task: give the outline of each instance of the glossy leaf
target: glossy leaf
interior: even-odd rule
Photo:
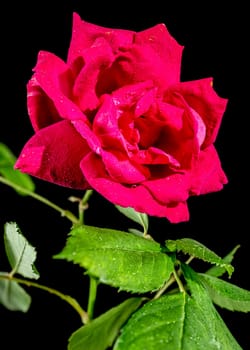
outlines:
[[[192,296],[185,292],[174,294],[168,294],[164,295],[158,299],[149,302],[136,311],[131,317],[122,329],[121,335],[115,343],[114,350],[156,350],[199,350],[203,349],[210,350],[224,349],[229,350],[238,350],[242,349],[230,332],[213,305],[205,289],[204,288],[190,272],[188,267],[184,267],[185,275]]]
[[[199,347],[201,348],[212,349],[243,350],[237,342],[229,330],[214,306],[206,289],[200,281],[199,275],[188,265],[182,264],[182,270],[185,278],[190,292],[191,292],[191,298],[188,298],[188,302],[190,310],[189,316],[186,320],[188,325],[187,329],[187,333],[190,337],[195,336],[193,333],[195,330],[197,341],[201,336],[201,339],[207,339],[209,346],[205,347],[205,343]]]
[[[25,189],[33,192],[35,189],[35,185],[31,178],[28,174],[22,173],[18,170],[14,169],[14,165],[16,161],[16,158],[9,148],[4,144],[0,142],[0,174],[5,178],[15,184]],[[25,193],[21,190],[16,190],[17,193],[21,195],[25,195]]]
[[[0,303],[8,309],[12,311],[16,311],[27,312],[30,306],[31,302],[31,298],[27,292],[17,283],[14,281],[12,281],[4,279],[0,279]]]
[[[57,254],[55,258],[65,259],[73,262],[81,266],[86,269],[88,273],[100,279],[102,283],[108,284],[123,290],[142,293],[159,289],[170,276],[173,270],[173,263],[171,258],[167,255],[161,252],[161,245],[155,242],[129,233],[116,230],[107,229],[89,226],[82,226],[72,230],[65,246],[61,253]]]
[[[89,323],[83,326],[76,331],[72,334],[69,340],[68,350],[81,350],[85,349],[90,350],[104,350],[111,346],[116,338],[121,327],[135,310],[139,307],[143,299],[141,298],[130,298],[125,301],[119,305],[110,309],[105,313],[100,316]]]
[[[200,279],[206,288],[210,296],[214,303],[223,308],[233,311],[250,312],[250,291],[246,290],[228,282],[215,277],[204,274],[199,274]]]
[[[10,264],[12,268],[12,274],[17,273],[25,277],[33,279],[39,279],[39,274],[36,269],[34,265],[34,261],[36,260],[36,252],[34,247],[30,245],[26,238],[22,234],[19,228],[16,223],[12,222],[10,223],[6,223],[4,227],[4,240],[6,253]]]
[[[172,350],[177,350],[181,349],[182,336],[184,317],[186,298],[186,296],[183,292],[178,294],[168,295],[147,303],[131,316],[127,323],[121,331],[121,335],[117,340],[114,347],[114,350],[139,350],[143,349],[148,350],[163,350],[167,349]]]
[[[215,253],[205,246],[199,242],[195,240],[188,238],[182,238],[184,239],[172,240],[167,240],[166,243],[166,247],[167,247],[169,251],[173,252],[177,251],[177,252],[181,251],[186,254],[188,254],[196,258],[198,258],[202,260],[216,265],[226,270],[230,277],[234,270],[233,266],[226,262],[220,257]]]
[[[206,271],[206,274],[216,277],[220,277],[221,276],[226,272],[226,269],[224,267],[218,266],[212,266],[211,268]],[[231,263],[233,259],[235,254],[240,247],[240,245],[236,245],[223,259],[223,262],[227,264],[229,264]]]

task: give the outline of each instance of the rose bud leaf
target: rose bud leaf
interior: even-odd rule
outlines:
[[[12,311],[16,311],[27,312],[30,306],[31,302],[31,298],[29,294],[17,283],[14,281],[9,280],[5,279],[1,279],[0,282],[0,303],[4,306],[9,310]]]
[[[148,222],[148,215],[144,213],[141,213],[136,211],[132,208],[131,207],[127,207],[127,208],[116,205],[114,206],[124,215],[133,221],[137,223],[142,226],[142,227],[145,233],[146,232],[148,231],[149,220]]]

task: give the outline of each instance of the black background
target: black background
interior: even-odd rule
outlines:
[[[128,29],[139,31],[161,22],[165,23],[170,32],[180,44],[185,46],[183,57],[182,80],[191,80],[210,76],[214,77],[214,86],[219,95],[230,100],[216,142],[216,147],[229,182],[222,191],[204,196],[193,198],[188,201],[191,217],[190,222],[172,225],[163,219],[150,218],[150,231],[155,233],[159,240],[190,237],[198,240],[223,257],[237,244],[242,245],[235,257],[234,263],[235,269],[231,282],[243,288],[250,289],[249,272],[249,212],[247,171],[249,158],[248,127],[249,109],[246,105],[249,61],[247,57],[248,33],[249,26],[246,17],[247,9],[237,1],[237,7],[228,5],[220,8],[205,1],[199,4],[163,2],[152,1],[148,3],[117,3],[74,1],[45,1],[39,2],[1,5],[1,101],[0,142],[6,143],[17,156],[26,142],[33,133],[26,110],[26,84],[30,77],[39,50],[49,50],[65,60],[71,35],[72,15],[74,10],[85,20],[103,26]],[[36,265],[41,275],[40,283],[48,285],[74,297],[85,307],[88,289],[88,278],[83,276],[83,271],[72,264],[51,259],[63,248],[71,224],[56,212],[31,198],[20,197],[10,188],[0,185],[0,229],[3,234],[3,224],[8,221],[16,221],[27,238],[37,248],[38,256]],[[62,350],[67,348],[67,339],[81,324],[77,314],[63,301],[42,291],[29,289],[33,299],[31,307],[27,314],[7,311],[0,304],[0,349],[14,349],[18,343],[19,348],[30,349],[43,348],[47,350],[54,349]],[[95,193],[90,199],[90,207],[86,213],[86,224],[123,229],[130,227],[130,222],[114,209],[112,205]],[[244,350],[249,349],[249,314],[225,311],[219,308],[220,313],[231,331]],[[81,197],[81,193],[36,180],[37,192],[66,208],[76,211],[76,205],[69,202],[67,197],[74,195]],[[98,290],[98,300],[96,306],[96,316],[123,299],[126,295],[101,284]],[[3,247],[3,241],[0,236],[0,270],[8,269]]]

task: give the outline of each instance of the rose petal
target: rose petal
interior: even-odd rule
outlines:
[[[34,130],[36,131],[49,125],[62,120],[57,111],[53,102],[46,94],[38,84],[34,77],[30,79],[27,85],[27,105],[29,117]]]
[[[173,93],[172,99],[178,106],[182,108],[184,113],[183,114],[183,118],[185,118],[186,122],[187,126],[188,125],[191,132],[188,134],[192,135],[193,141],[194,139],[194,144],[196,147],[194,145],[194,149],[196,148],[195,153],[195,154],[199,154],[200,148],[204,141],[206,136],[206,127],[204,122],[200,115],[192,108],[189,106],[187,102],[182,95],[176,92]]]
[[[155,146],[159,143],[163,128],[163,123],[156,118],[155,116],[150,114],[149,116],[144,116],[140,117],[135,120],[135,126],[138,130],[140,135],[140,139],[139,144],[141,148],[146,149],[150,147],[151,146]],[[164,144],[166,144],[166,138],[164,138]],[[161,149],[161,146],[157,148]]]
[[[169,175],[164,178],[156,179],[152,180],[148,180],[143,183],[143,186],[149,190],[152,195],[158,202],[163,203],[167,205],[171,205],[172,203],[185,202],[188,198],[189,194],[190,182],[190,177],[188,173],[181,174],[175,174]]]
[[[171,223],[178,223],[188,221],[190,217],[188,207],[186,202],[179,202],[177,203],[173,203],[171,207],[170,204],[166,209],[167,214],[166,217]]]
[[[134,43],[129,47],[122,49],[113,65],[107,70],[106,81],[110,76],[113,78],[114,84],[117,88],[129,84],[133,84],[148,80],[152,80],[158,88],[159,93],[162,93],[172,85],[179,82],[177,78],[175,69],[172,70],[171,62],[168,62],[166,58],[164,59],[148,45],[141,46],[141,45]],[[111,82],[107,81],[107,86],[109,86]]]
[[[190,106],[190,110],[193,116],[196,121],[197,125],[196,131],[196,135],[198,142],[199,146],[201,147],[205,139],[206,135],[206,127],[202,119],[198,113],[192,108]]]
[[[145,93],[138,101],[136,105],[135,112],[135,117],[143,116],[142,115],[146,113],[147,113],[153,103],[154,104],[156,101],[156,97],[157,89],[155,88]]]
[[[59,58],[53,54],[44,51],[40,51],[38,57],[37,63],[34,69],[35,73],[34,78],[48,96],[53,102],[58,112],[62,118],[66,118],[71,120],[76,119],[84,119],[84,116],[82,112],[79,108],[70,98],[72,98],[73,77],[71,72],[68,66]]]
[[[110,47],[104,38],[98,38],[90,48],[84,50],[82,54],[85,63],[82,69],[79,73],[75,81],[73,90],[74,98],[78,101],[78,105],[82,111],[91,110],[95,109],[97,107],[99,100],[98,94],[98,90],[102,88],[97,84],[99,80],[100,73],[111,64],[114,59],[112,52]]]
[[[114,103],[117,107],[118,108],[122,109],[129,108],[133,107],[138,101],[141,98],[146,94],[153,89],[154,91],[154,86],[152,80],[148,80],[146,81],[134,84],[131,84],[123,86],[112,92],[112,96]]]
[[[221,190],[224,184],[228,182],[227,178],[223,170],[222,170],[220,161],[215,147],[211,145],[200,153],[199,157],[199,161],[197,163],[196,167],[191,171],[192,180],[190,192],[193,195],[197,195],[204,194]]]
[[[135,120],[135,127],[138,128],[140,135],[140,147],[146,149],[152,146],[161,150],[170,156],[174,160],[175,165],[179,164],[183,170],[191,168],[194,160],[197,156],[199,151],[199,146],[196,137],[194,125],[197,122],[186,113],[183,108],[169,108],[167,107],[165,112],[161,114],[157,111]],[[171,114],[172,109],[177,119],[172,126],[171,122],[171,117],[168,119],[168,110]]]
[[[25,145],[15,165],[15,169],[18,169],[23,172],[47,181],[63,186],[79,189],[85,189],[88,185],[80,169],[80,160],[89,152],[89,148],[85,142],[68,121],[62,121],[42,129],[35,134]]]
[[[126,151],[126,141],[120,131],[118,124],[119,112],[114,104],[113,100],[109,95],[105,95],[102,99],[102,104],[99,109],[94,119],[93,124],[93,130],[94,134],[98,137],[103,148],[108,149],[113,149],[122,151]]]
[[[139,164],[131,163],[130,159],[118,152],[113,151],[109,152],[102,150],[101,154],[102,160],[109,176],[114,180],[121,183],[126,184],[137,184],[143,181],[150,176],[149,170],[145,167]]]
[[[141,185],[128,187],[114,181],[107,176],[104,166],[99,157],[92,153],[84,158],[81,163],[81,168],[86,179],[91,186],[92,187],[103,196],[113,203],[125,207],[132,207],[139,212],[146,213],[149,215],[160,217],[166,217],[170,221],[174,223],[189,220],[189,215],[186,202],[174,203],[170,206],[165,205],[157,201],[144,186]]]
[[[68,53],[67,63],[70,64],[81,55],[81,51],[92,46],[92,45],[98,37],[104,37],[109,43],[112,48],[113,52],[115,52],[121,47],[129,45],[133,42],[133,39],[135,32],[127,30],[109,28],[100,26],[81,20],[80,16],[76,13],[73,13],[72,35],[70,45]]]
[[[190,107],[185,100],[183,96],[174,90],[174,91],[168,93],[168,94],[165,98],[168,104],[175,106],[181,110],[183,114],[182,117],[182,125],[181,129],[175,128],[180,122],[178,124],[174,123],[172,128],[171,122],[168,126],[164,127],[161,133],[161,136],[157,144],[158,147],[164,150],[178,160],[181,165],[181,168],[186,169],[191,169],[193,165],[194,160],[197,158],[200,151],[199,140],[199,124],[197,120],[198,118]]]
[[[156,54],[161,60],[154,61],[164,62],[165,69],[162,70],[163,80],[168,84],[179,82],[180,78],[181,61],[182,53],[184,47],[177,42],[171,35],[164,24],[158,24],[158,25],[140,32],[136,34],[135,39],[135,43],[139,44],[143,47],[149,45]],[[152,58],[152,64],[153,62],[153,56]]]
[[[196,111],[202,119],[206,127],[206,137],[201,148],[205,148],[214,142],[217,136],[218,132],[221,122],[223,116],[227,105],[228,100],[219,96],[218,95],[213,88],[213,78],[204,78],[206,79],[194,80],[196,81],[183,82],[174,87],[173,88],[175,92],[179,92],[184,98],[188,105]]]
[[[75,120],[70,122],[72,123],[72,124],[76,130],[88,144],[91,150],[97,154],[100,154],[102,145],[101,144],[98,138],[93,132],[90,127],[89,124],[81,120]]]
[[[178,167],[180,166],[179,162],[170,155],[163,151],[157,148],[153,147],[150,147],[146,150],[139,150],[134,154],[131,155],[131,159],[136,162],[140,164],[156,165],[156,164],[160,165],[161,164],[168,164],[173,167]]]
[[[134,125],[134,117],[132,113],[124,113],[120,115],[118,122],[120,131],[127,143],[126,148],[126,149],[129,156],[130,152],[135,152],[139,149],[138,144],[140,140],[140,135],[138,130]]]
[[[179,82],[180,78],[181,57],[183,47],[178,44],[175,39],[171,37],[163,24],[161,24],[144,31],[140,32],[135,35],[134,42],[127,47],[121,48],[116,60],[108,72],[107,76],[110,75],[115,78],[117,87],[140,82],[147,80],[152,80],[160,92],[165,91],[170,86]]]
[[[166,125],[171,127],[173,129],[177,129],[175,130],[180,131],[182,129],[183,125],[183,121],[184,109],[166,102],[158,101],[158,107],[159,111],[158,116],[159,114],[159,119]]]

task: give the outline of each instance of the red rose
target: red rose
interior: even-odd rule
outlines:
[[[185,221],[189,219],[187,200],[190,196],[221,190],[227,179],[222,169],[214,144],[226,106],[227,100],[218,96],[212,87],[212,77],[194,81],[180,82],[181,57],[183,49],[168,32],[164,24],[160,24],[140,32],[106,28],[82,21],[78,15],[74,13],[72,37],[66,62],[49,52],[40,52],[33,75],[27,85],[28,95],[28,111],[35,133],[24,147],[16,163],[15,168],[44,180],[63,186],[79,189],[93,188],[110,201],[124,207],[128,206],[153,216],[166,217],[172,222]]]

